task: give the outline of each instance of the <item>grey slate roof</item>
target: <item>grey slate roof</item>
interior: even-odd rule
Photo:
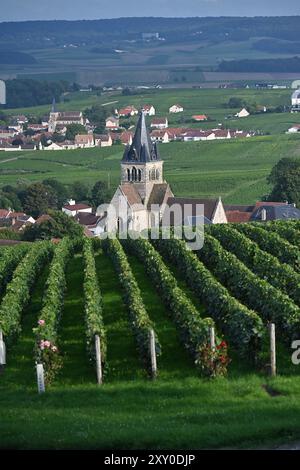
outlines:
[[[266,211],[266,220],[283,220],[296,219],[300,219],[300,210],[296,208],[293,204],[286,204],[284,205],[275,205],[273,206],[263,205],[257,208],[253,213],[250,219],[252,221],[261,221],[261,213],[264,208]]]
[[[131,145],[126,147],[123,157],[122,162],[125,163],[127,162],[132,163],[143,163],[155,161],[159,161],[160,158],[156,143],[153,143],[150,137],[149,132],[146,125],[145,114],[141,111],[137,125],[136,131]]]

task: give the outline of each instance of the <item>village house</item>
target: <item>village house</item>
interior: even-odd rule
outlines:
[[[82,213],[92,213],[92,207],[86,204],[78,203],[77,205],[75,200],[69,200],[67,205],[66,203],[62,208],[62,212],[69,216],[75,217],[77,214]]]
[[[208,117],[205,115],[193,115],[192,118],[194,121],[199,122],[207,121]]]
[[[151,121],[151,128],[163,129],[167,129],[168,127],[168,119],[166,118],[156,118]]]
[[[119,128],[119,118],[113,117],[115,116],[111,116],[106,119],[106,129],[111,130],[118,130]]]
[[[145,104],[147,105],[143,105],[142,110],[143,111],[145,115],[152,116],[154,116],[156,113],[155,107],[153,105],[149,105]]]
[[[291,112],[299,112],[300,110],[300,89],[298,89],[294,91],[291,98],[291,103],[292,105]]]
[[[183,112],[184,110],[184,109],[181,105],[177,104],[173,105],[169,108],[169,113],[174,113],[174,114]]]
[[[153,130],[150,135],[152,141],[155,142],[165,143],[169,143],[169,135],[167,130],[160,130],[156,129],[158,130]]]
[[[300,132],[300,124],[296,124],[294,125],[290,128],[288,129],[287,133],[296,133]]]
[[[246,110],[248,109],[244,108],[242,110],[235,114],[235,117],[242,118],[244,118],[250,116],[250,113]]]
[[[258,202],[254,205],[226,205],[224,206],[227,218],[229,223],[242,223],[258,221],[259,222],[265,222],[273,220],[277,220],[300,219],[300,210],[296,208],[294,204],[289,204],[285,202]]]
[[[90,148],[95,146],[94,137],[92,134],[79,134],[75,136],[75,143],[78,149],[79,148]]]
[[[48,127],[47,125],[39,124],[28,124],[27,129],[36,132],[40,132],[44,131],[46,132],[48,131]]]
[[[95,134],[94,137],[95,142],[95,146],[104,147],[108,147],[112,146],[113,141],[112,140],[111,134]]]
[[[120,117],[132,117],[138,114],[138,110],[133,106],[128,106],[124,108],[121,108],[118,112],[117,110],[117,115]]]

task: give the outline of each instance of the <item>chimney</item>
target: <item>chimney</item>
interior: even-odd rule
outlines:
[[[267,219],[267,212],[265,208],[264,207],[261,211],[261,219],[262,221],[266,221]]]

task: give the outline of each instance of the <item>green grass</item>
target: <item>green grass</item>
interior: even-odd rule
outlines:
[[[221,196],[225,203],[250,204],[260,200],[270,189],[266,180],[276,162],[283,157],[300,157],[300,141],[298,136],[277,135],[227,141],[196,142],[161,144],[159,148],[164,162],[164,177],[170,184],[175,196],[204,197],[208,198]],[[80,180],[92,185],[96,180],[110,181],[112,193],[120,182],[120,163],[124,147],[116,145],[109,148],[82,149],[56,152],[45,151],[7,154],[0,154],[0,167],[1,185],[14,184],[18,181],[40,181],[47,178],[55,178],[67,184]]]

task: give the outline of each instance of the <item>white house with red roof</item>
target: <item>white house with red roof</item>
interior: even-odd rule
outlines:
[[[112,116],[111,116],[106,119],[106,129],[111,130],[115,130],[119,129],[119,118]]]
[[[147,105],[143,105],[142,110],[143,111],[145,115],[152,116],[154,116],[156,113],[155,107],[153,105],[145,104]]]
[[[130,117],[134,116],[138,114],[138,111],[134,106],[130,105],[120,109],[119,110],[117,113],[119,117]]]
[[[92,207],[86,204],[80,203],[76,204],[75,200],[69,200],[67,204],[62,207],[62,212],[63,212],[69,216],[75,217],[77,214],[82,213],[92,213]]]
[[[174,114],[183,112],[184,110],[183,106],[182,106],[179,104],[176,104],[172,105],[169,109],[169,113],[174,113]]]
[[[167,129],[168,127],[168,119],[166,118],[156,118],[151,121],[151,128],[162,129]]]

